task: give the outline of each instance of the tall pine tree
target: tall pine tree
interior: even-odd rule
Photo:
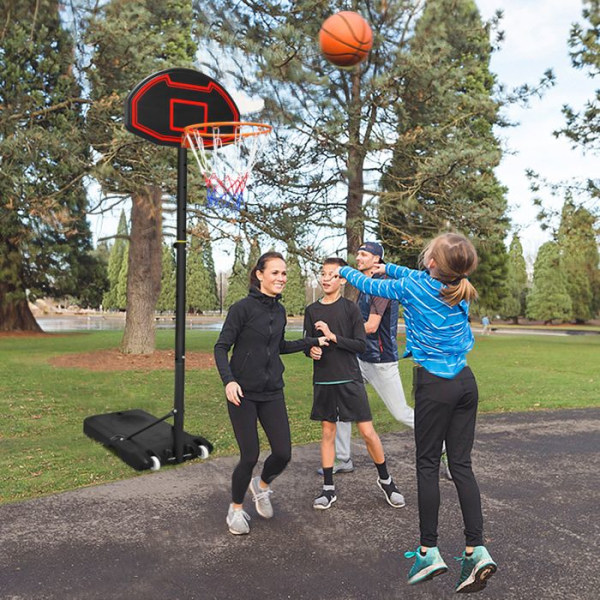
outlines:
[[[247,267],[245,260],[243,241],[239,237],[236,241],[234,256],[234,261],[231,273],[228,280],[228,284],[227,293],[225,299],[225,307],[228,308],[237,301],[247,296],[249,287],[249,283]]]
[[[559,249],[557,242],[550,241],[542,245],[539,249],[534,266],[533,285],[527,296],[527,318],[535,320],[540,320],[547,324],[555,320],[566,321],[572,317],[572,303],[568,293],[565,275],[561,269]]]
[[[505,189],[496,178],[494,170],[501,160],[501,149],[492,129],[502,123],[499,113],[500,103],[494,97],[495,78],[489,68],[491,49],[489,27],[483,23],[474,0],[426,0],[409,46],[404,77],[399,87],[400,101],[396,103],[398,115],[398,137],[391,162],[382,181],[384,191],[380,200],[381,239],[392,257],[403,264],[414,267],[420,252],[427,241],[442,231],[459,231],[477,240],[480,252],[496,258],[507,229]],[[479,271],[480,295],[492,297],[485,303],[496,304],[494,291],[504,270],[499,265],[485,274]]]
[[[518,322],[518,318],[525,315],[528,280],[522,245],[518,235],[514,234],[512,238],[508,254],[506,284],[506,296],[502,302],[500,310],[500,314],[505,318],[511,319],[516,325]]]
[[[114,310],[119,308],[117,300],[117,289],[119,278],[129,242],[127,221],[125,213],[122,209],[120,216],[116,236],[109,253],[107,272],[109,287],[104,295],[102,303],[105,310]]]
[[[304,310],[306,305],[306,279],[302,271],[297,255],[289,252],[286,259],[287,275],[287,283],[283,293],[282,300],[285,306],[288,315],[296,316],[304,314]]]
[[[583,207],[578,207],[571,199],[567,199],[564,204],[557,239],[560,251],[560,259],[561,267],[566,277],[567,288],[572,304],[572,316],[578,324],[585,322],[595,317],[599,308],[600,279],[598,246],[594,229],[595,219],[591,213]]]
[[[40,329],[28,306],[27,297],[75,295],[89,273],[95,269],[89,227],[85,217],[87,201],[82,181],[89,157],[89,149],[82,134],[83,118],[81,90],[73,74],[73,41],[61,22],[59,0],[3,0],[0,7],[0,153],[0,331],[25,330],[36,331]]]
[[[172,246],[163,242],[162,248],[161,289],[156,306],[157,310],[163,312],[174,312],[176,304],[176,281],[175,258]]]

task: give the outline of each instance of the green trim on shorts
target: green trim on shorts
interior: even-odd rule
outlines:
[[[351,380],[339,380],[341,381],[321,382],[314,382],[314,385],[333,385],[350,383],[353,381]]]

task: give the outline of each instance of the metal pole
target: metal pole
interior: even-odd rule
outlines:
[[[175,382],[174,405],[174,436],[175,456],[178,463],[183,462],[184,395],[185,361],[185,334],[186,300],[186,217],[187,191],[187,149],[179,146],[178,151],[177,184],[177,207],[176,240],[175,244],[176,250],[176,312],[175,335]]]

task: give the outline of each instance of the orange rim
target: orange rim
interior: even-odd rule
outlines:
[[[224,133],[222,137],[232,137],[236,136],[245,137],[251,137],[270,133],[272,130],[272,126],[264,123],[260,123],[239,121],[219,121],[217,122],[208,122],[189,125],[184,128],[184,137],[193,132],[205,139],[214,139],[215,135],[214,129],[218,127],[250,127],[255,128],[249,131],[238,133]],[[207,128],[211,128],[213,131],[206,131]]]

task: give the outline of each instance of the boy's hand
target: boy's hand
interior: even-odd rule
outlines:
[[[233,381],[226,384],[225,391],[227,400],[237,406],[239,406],[241,402],[241,399],[244,395],[242,390],[238,383]]]
[[[331,332],[331,331],[326,323],[322,321],[317,321],[314,325],[315,329],[322,331],[327,341],[332,341],[335,343],[337,342],[337,338],[335,334]]]
[[[322,351],[321,347],[313,346],[310,350],[309,354],[311,359],[316,360],[320,360],[322,356]]]
[[[385,264],[381,264],[377,263],[372,269],[372,274],[385,275]]]

